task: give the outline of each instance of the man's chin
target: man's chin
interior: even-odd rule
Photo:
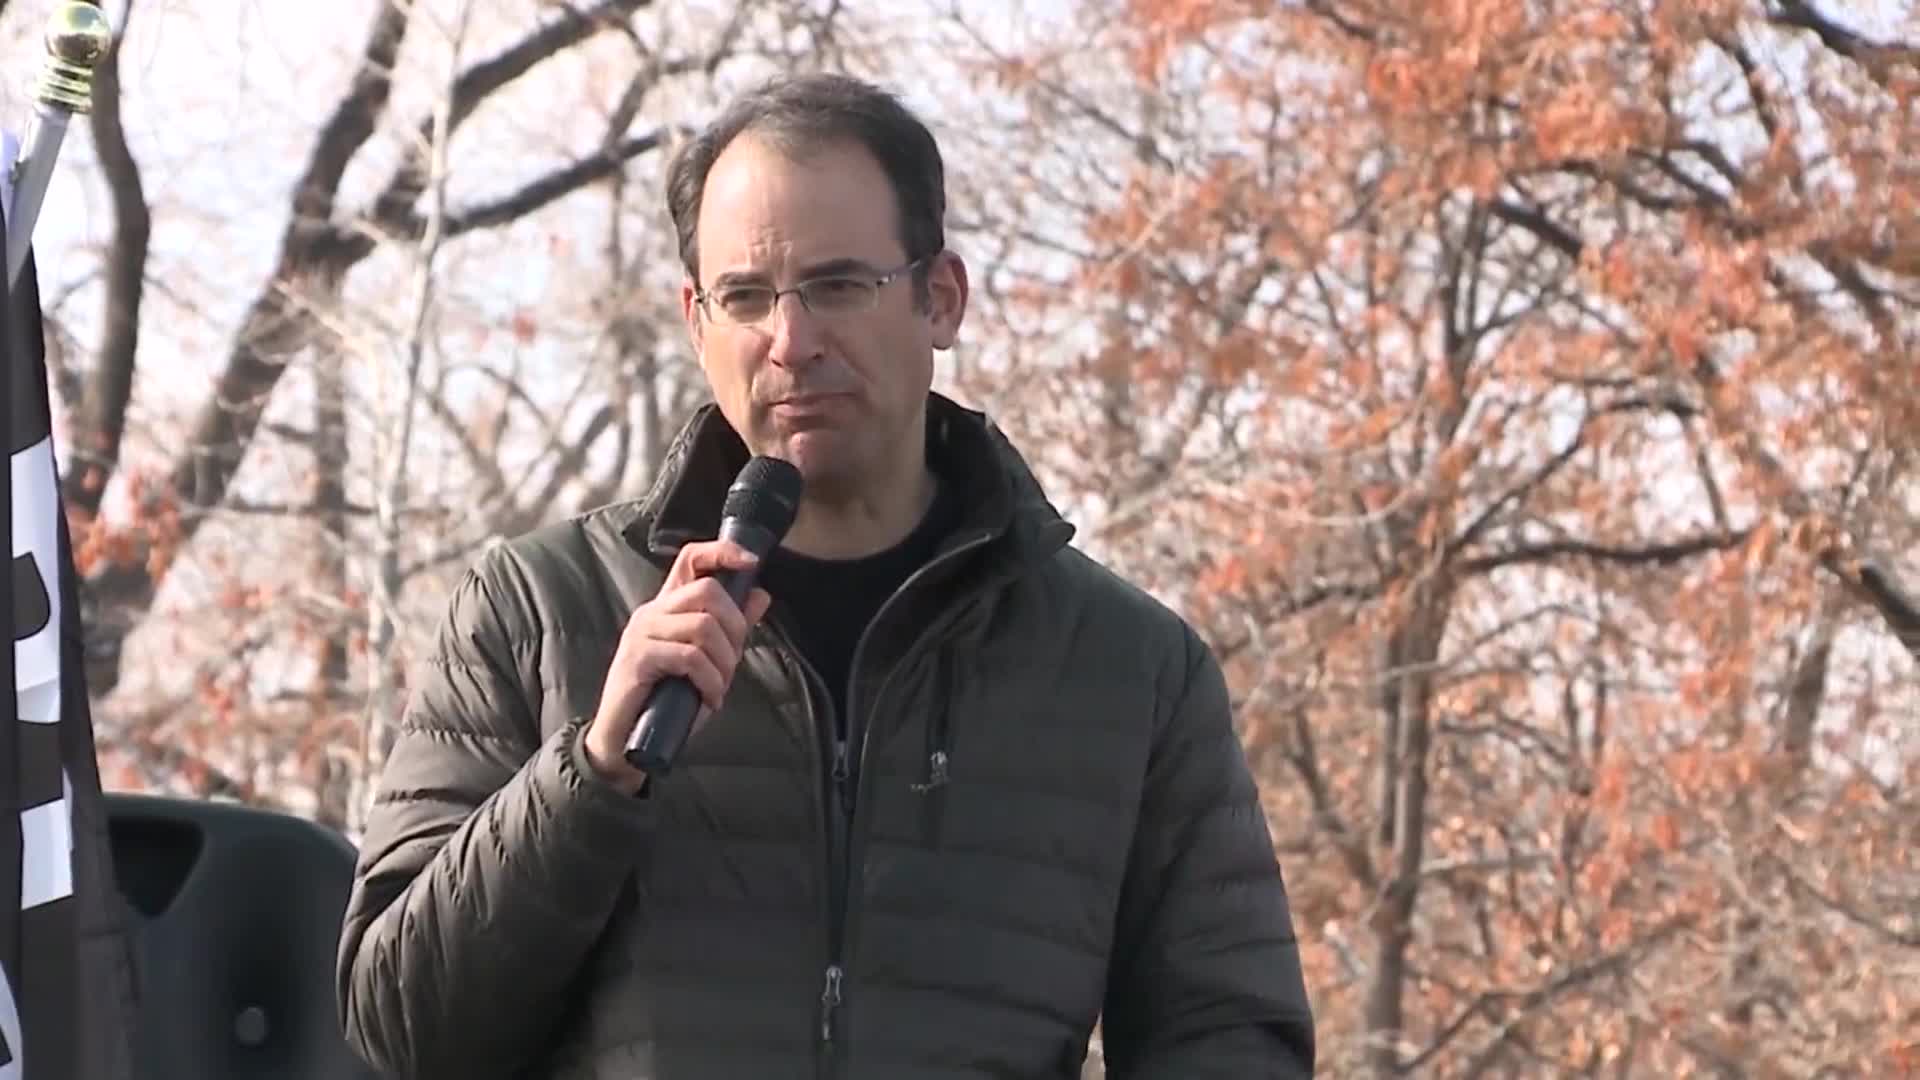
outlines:
[[[863,472],[851,434],[831,427],[785,433],[778,441],[776,454],[794,465],[800,471],[808,493],[827,497],[832,493],[844,494],[848,486],[856,486]]]
[[[830,427],[812,427],[783,433],[778,441],[780,455],[798,467],[805,477],[817,472],[839,471],[850,452],[848,435],[844,431]]]

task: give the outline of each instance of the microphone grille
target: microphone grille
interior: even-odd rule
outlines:
[[[784,537],[796,518],[803,485],[801,474],[795,466],[782,459],[766,456],[755,456],[743,467],[728,490],[721,516],[750,522],[766,530],[777,538]]]

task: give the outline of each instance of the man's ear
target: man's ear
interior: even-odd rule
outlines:
[[[933,325],[933,344],[936,349],[945,350],[953,347],[965,314],[970,289],[967,269],[960,255],[949,250],[941,252],[930,260],[927,273],[930,314]]]
[[[683,278],[682,295],[683,318],[690,340],[697,352],[702,345],[703,323],[697,298],[695,285],[691,278]]]

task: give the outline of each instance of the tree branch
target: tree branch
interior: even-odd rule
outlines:
[[[230,497],[222,506],[222,512],[242,515],[283,517],[309,519],[332,513],[355,517],[371,516],[375,511],[373,507],[362,503],[348,502],[329,503],[319,499],[306,502],[279,502]],[[400,516],[418,519],[437,519],[447,515],[439,508],[403,509]]]
[[[1768,18],[1773,24],[1810,31],[1829,51],[1859,64],[1873,79],[1884,87],[1891,83],[1889,68],[1896,64],[1912,65],[1920,61],[1920,46],[1901,43],[1877,42],[1839,24],[1821,13],[1807,0],[1775,0],[1778,9]]]
[[[1370,891],[1378,891],[1378,876],[1362,836],[1349,826],[1340,812],[1320,765],[1315,740],[1304,709],[1295,709],[1292,715],[1293,745],[1282,749],[1283,756],[1293,767],[1307,789],[1314,811],[1316,822],[1338,851],[1354,879]]]
[[[1646,954],[1694,923],[1692,916],[1678,916],[1653,928],[1645,937],[1579,965],[1548,982],[1524,992],[1486,991],[1447,1024],[1429,1045],[1404,1066],[1406,1073],[1415,1073],[1458,1036],[1467,1023],[1480,1014],[1491,1017],[1508,1007],[1514,1010],[1501,1025],[1496,1037],[1466,1064],[1461,1075],[1475,1078],[1493,1067],[1499,1053],[1530,1014],[1560,998],[1603,977],[1625,971],[1636,957]]]
[[[584,430],[577,438],[563,442],[564,449],[554,464],[542,489],[531,501],[515,508],[521,520],[512,524],[523,527],[532,526],[548,515],[568,483],[580,478],[586,458],[602,435],[613,425],[616,415],[615,407],[609,404],[601,407],[593,414]],[[517,527],[508,531],[521,531]]]
[[[1521,482],[1500,495],[1486,506],[1459,536],[1447,545],[1447,556],[1451,558],[1478,540],[1500,514],[1524,500],[1530,492],[1536,490],[1574,458],[1585,445],[1586,420],[1563,449],[1556,453]]]
[[[1363,25],[1357,20],[1340,12],[1333,7],[1333,0],[1306,0],[1305,8],[1334,25],[1339,31],[1348,36],[1364,42],[1373,43],[1378,41],[1378,32]]]
[[[295,189],[291,217],[284,235],[279,259],[264,288],[248,308],[213,393],[193,420],[185,449],[173,465],[164,494],[180,507],[181,544],[189,541],[204,519],[203,511],[216,507],[225,495],[305,322],[292,298],[309,279],[337,282],[347,267],[327,264],[327,252],[337,249],[329,220],[338,184],[351,158],[370,136],[391,92],[391,75],[412,6],[402,0],[389,0],[376,11],[360,63],[347,93],[324,126]],[[108,564],[87,580],[90,691],[103,696],[119,684],[121,646],[157,594],[161,573],[147,573],[144,560]]]
[[[451,215],[445,225],[449,238],[480,229],[508,223],[540,209],[565,196],[612,175],[633,159],[662,145],[666,139],[663,130],[627,139],[611,149],[594,153],[527,183],[515,191]],[[417,214],[406,220],[404,235],[415,238],[423,223]]]
[[[453,82],[444,138],[449,139],[488,97],[525,75],[544,60],[626,20],[651,0],[605,0],[585,12],[570,6],[557,6],[561,16],[493,57],[466,70]],[[370,219],[381,224],[412,220],[415,206],[427,186],[430,152],[435,140],[435,117],[431,112],[420,120],[402,163],[397,166],[371,209]]]
[[[1525,229],[1573,260],[1578,260],[1584,245],[1579,236],[1569,229],[1553,221],[1543,209],[1523,206],[1507,200],[1493,200],[1487,204],[1492,215],[1509,224]]]
[[[277,263],[247,310],[210,398],[201,406],[159,499],[173,501],[184,545],[224,498],[262,421],[264,410],[293,356],[321,329],[316,317],[337,297],[347,272],[374,250],[378,236],[416,235],[423,225],[406,194],[419,195],[418,146],[388,181],[367,228],[345,228],[334,220],[340,180],[375,129],[392,91],[392,73],[415,6],[408,0],[391,0],[378,6],[351,86],[321,130],[296,188]],[[464,118],[488,96],[544,60],[602,30],[646,4],[647,0],[608,0],[584,12],[572,9],[499,55],[463,73],[454,83],[454,106]],[[90,644],[96,649],[88,672],[90,688],[103,696],[119,684],[120,644],[147,611],[165,573],[140,570],[147,560],[137,559],[102,569],[88,580]],[[573,189],[614,172],[628,159],[661,144],[658,133],[618,142],[613,153],[598,153],[530,184],[518,192],[446,222],[450,234],[502,224],[548,204]]]
[[[1868,560],[1846,557],[1838,553],[1826,553],[1820,558],[1821,565],[1837,576],[1874,608],[1899,642],[1916,660],[1920,660],[1920,605],[1887,570]]]
[[[1446,585],[1429,580],[1416,586],[1416,598],[1401,624],[1391,633],[1382,650],[1388,671],[1380,680],[1383,743],[1392,766],[1382,771],[1383,823],[1390,823],[1391,858],[1370,923],[1376,935],[1374,968],[1364,995],[1363,1018],[1368,1039],[1367,1058],[1376,1077],[1400,1075],[1398,1044],[1405,1034],[1405,999],[1409,976],[1408,954],[1413,946],[1427,836],[1434,704],[1433,670],[1450,617],[1451,597]]]
[[[1572,558],[1625,566],[1669,565],[1707,553],[1729,549],[1745,542],[1752,530],[1744,529],[1728,533],[1717,533],[1660,543],[1635,546],[1612,546],[1586,541],[1567,539],[1519,545],[1498,552],[1466,559],[1459,564],[1460,573],[1470,576],[1481,575],[1507,566],[1542,563]]]
[[[71,404],[84,418],[88,468],[72,470],[62,492],[70,505],[90,516],[97,514],[111,477],[118,465],[132,393],[152,220],[139,168],[128,146],[121,115],[120,63],[127,25],[137,5],[129,0],[112,45],[96,69],[90,129],[111,202],[114,225],[106,268],[106,291],[101,337],[84,398]]]
[[[1817,888],[1789,865],[1787,861],[1776,856],[1770,859],[1792,888],[1831,912],[1860,927],[1887,944],[1899,948],[1920,949],[1920,931],[1900,931],[1854,906]]]
[[[1804,769],[1811,763],[1814,732],[1820,711],[1826,702],[1830,665],[1840,613],[1839,607],[1830,596],[1823,604],[1804,653],[1794,660],[1782,700],[1781,739],[1783,748],[1798,769]]]
[[[360,64],[352,79],[348,94],[340,101],[318,137],[306,169],[295,187],[292,221],[282,251],[282,267],[317,255],[324,241],[336,239],[332,222],[340,182],[352,158],[371,136],[392,92],[392,76],[398,52],[410,25],[413,4],[407,0],[386,0],[376,12]]]

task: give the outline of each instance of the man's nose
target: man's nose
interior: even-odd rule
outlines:
[[[766,317],[765,327],[771,338],[770,359],[781,367],[801,367],[818,360],[824,352],[816,318],[806,307],[798,294],[788,294],[779,298],[774,308]]]

